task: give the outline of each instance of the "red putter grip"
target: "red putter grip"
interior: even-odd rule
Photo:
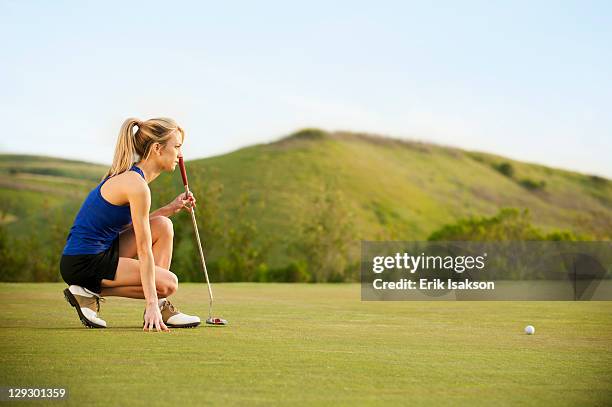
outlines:
[[[184,186],[187,186],[188,184],[187,176],[185,167],[182,155],[180,158],[179,156],[179,165],[182,178]]]

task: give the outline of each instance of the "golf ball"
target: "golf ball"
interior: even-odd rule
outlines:
[[[527,326],[526,326],[524,330],[527,335],[533,335],[535,332],[535,328],[533,326],[529,325]]]

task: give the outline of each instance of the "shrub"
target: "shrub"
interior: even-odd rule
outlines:
[[[531,179],[527,178],[523,178],[519,183],[524,187],[529,190],[540,190],[545,188],[546,184],[546,182],[542,180],[540,181],[535,181]]]
[[[303,261],[295,261],[286,266],[286,267],[268,270],[267,277],[265,281],[282,282],[307,282],[310,280],[310,276],[307,270],[307,264]]]
[[[342,281],[346,280],[346,273],[349,262],[349,247],[354,235],[354,228],[351,212],[347,210],[343,196],[340,191],[331,184],[326,184],[321,190],[321,194],[316,197],[312,205],[313,217],[302,224],[298,242],[291,248],[297,253],[297,257],[307,265],[306,269],[312,282]]]
[[[596,175],[592,175],[588,178],[590,178],[591,182],[597,185],[607,185],[609,181],[605,178]]]
[[[243,193],[239,199],[235,215],[239,222],[225,231],[223,242],[225,246],[224,248],[225,256],[219,260],[219,267],[225,281],[258,281],[262,278],[267,278],[267,266],[265,262],[267,255],[269,244],[267,240],[257,243],[257,238],[259,234],[257,224],[251,217],[247,216],[247,210],[250,205],[251,198],[247,193]]]
[[[302,129],[288,136],[288,139],[317,140],[323,139],[327,137],[327,133],[322,130],[314,128],[305,128],[307,129]]]
[[[506,177],[511,178],[514,176],[515,172],[514,168],[511,164],[507,162],[503,162],[494,166],[495,169]]]
[[[459,220],[455,223],[446,225],[432,233],[427,240],[432,241],[506,241],[545,240],[564,241],[591,240],[588,236],[577,235],[570,231],[557,231],[547,234],[532,225],[528,209],[520,210],[516,208],[502,208],[497,215],[490,217],[472,217]]]

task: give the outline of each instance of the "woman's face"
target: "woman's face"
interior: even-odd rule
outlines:
[[[178,157],[182,156],[181,145],[182,147],[182,142],[180,133],[177,130],[174,134],[161,149],[159,159],[159,163],[163,170],[168,171],[174,171],[178,162]]]

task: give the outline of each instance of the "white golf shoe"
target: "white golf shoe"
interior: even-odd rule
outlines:
[[[68,303],[75,308],[80,319],[84,326],[91,328],[106,328],[107,325],[105,321],[98,317],[97,313],[100,311],[100,301],[105,301],[100,296],[80,286],[72,285],[64,290],[64,296]]]
[[[201,322],[199,317],[185,314],[176,309],[172,303],[167,299],[160,299],[159,302],[160,309],[164,323],[169,327],[180,328],[187,328],[199,326]]]

